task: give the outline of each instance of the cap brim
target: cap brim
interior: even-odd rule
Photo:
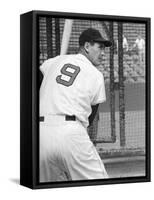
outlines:
[[[108,40],[105,40],[101,38],[94,41],[97,42],[101,43],[105,45],[105,47],[109,47],[112,46],[112,42]]]
[[[104,41],[103,44],[107,47],[111,47],[112,46],[112,42],[110,41]]]

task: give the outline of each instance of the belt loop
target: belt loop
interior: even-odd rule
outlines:
[[[43,122],[44,120],[44,116],[40,116],[39,119],[40,122]]]
[[[74,115],[70,116],[71,115],[66,115],[65,118],[66,121],[76,121],[76,117]]]

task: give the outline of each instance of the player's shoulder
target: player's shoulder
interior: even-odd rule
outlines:
[[[76,60],[76,54],[70,54],[66,55],[63,55],[59,57],[65,62],[74,62],[72,61]]]
[[[98,79],[102,79],[103,74],[99,71],[98,67],[94,66],[93,64],[89,64],[89,67],[88,65],[90,73],[97,79],[98,77]]]
[[[51,65],[56,63],[65,62],[68,58],[69,60],[68,55],[58,55],[58,56],[51,58],[50,58],[45,61],[44,62],[42,65],[43,66],[48,65],[52,66]]]
[[[103,73],[98,70],[100,69],[95,68],[95,75],[96,73],[95,78],[97,82],[102,82],[104,79]]]
[[[89,58],[85,58],[87,57],[81,54],[76,54],[76,59],[79,65],[80,67],[81,65],[81,68],[85,69],[89,75],[90,75],[97,78],[97,77],[102,78],[102,73],[96,68],[98,67],[96,67],[91,63],[92,62],[87,59]]]
[[[54,62],[55,64],[55,60],[56,62],[59,58],[59,56],[55,56],[57,57],[50,58],[44,61],[42,65],[41,64],[40,69],[43,74],[47,73],[49,69],[50,69],[53,64]]]
[[[44,66],[43,67],[46,65],[52,64],[53,62],[59,58],[59,56],[55,56],[57,57],[50,58],[44,61],[40,67]]]
[[[53,58],[47,60],[46,62],[49,63],[56,63],[54,62],[63,63],[69,63],[73,62],[73,61],[75,58],[75,54],[70,54],[66,55],[60,55]]]
[[[76,54],[74,58],[81,66],[82,67],[88,70],[89,71],[94,70],[95,72],[95,68],[92,64],[90,60],[87,60],[89,59],[85,56],[79,53],[80,54]]]

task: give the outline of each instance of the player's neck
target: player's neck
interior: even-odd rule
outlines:
[[[84,48],[80,48],[79,51],[79,53],[83,55],[91,62],[91,60],[90,60],[88,55],[85,49]]]

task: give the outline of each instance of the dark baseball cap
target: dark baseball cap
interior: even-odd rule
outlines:
[[[95,42],[102,43],[106,46],[104,47],[110,47],[112,44],[112,42],[108,40],[105,40],[102,36],[99,31],[93,28],[89,28],[87,29],[81,33],[81,34],[79,38],[79,45],[82,46],[86,43],[84,42]]]

